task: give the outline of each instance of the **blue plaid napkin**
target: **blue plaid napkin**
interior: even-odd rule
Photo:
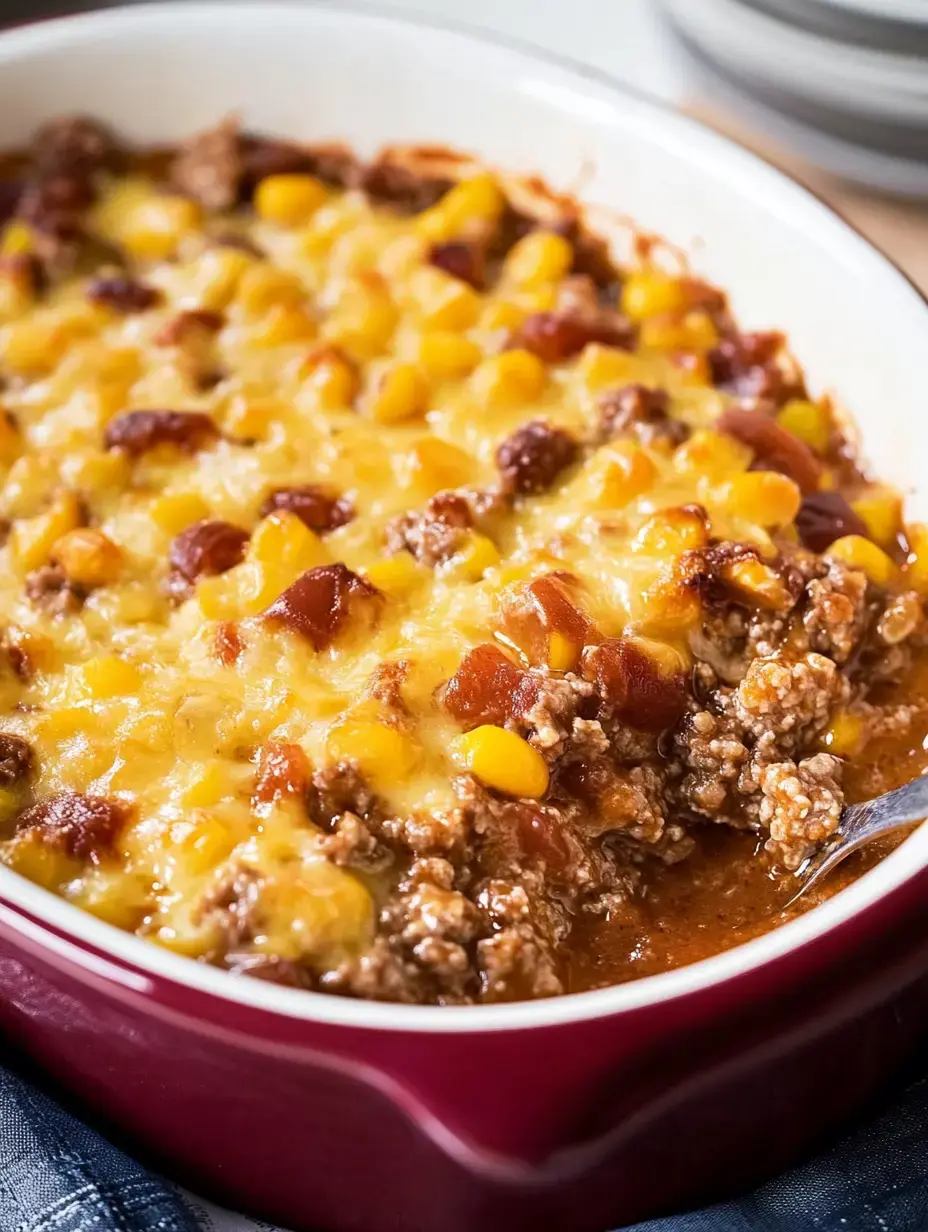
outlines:
[[[26,1080],[0,1068],[0,1228],[5,1232],[199,1232],[194,1217],[169,1187]]]
[[[192,1210],[176,1192],[25,1079],[0,1069],[0,1229],[4,1232],[200,1232]],[[624,1232],[928,1232],[928,1079],[922,1077],[869,1125],[859,1129],[819,1158],[766,1185],[747,1197],[696,1211],[638,1224]]]

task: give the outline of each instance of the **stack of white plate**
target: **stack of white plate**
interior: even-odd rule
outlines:
[[[928,197],[928,0],[659,0],[703,87],[716,100],[757,123],[817,164],[837,174],[889,192],[916,197]]]

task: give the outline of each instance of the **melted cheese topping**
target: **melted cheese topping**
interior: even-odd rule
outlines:
[[[203,906],[234,869],[255,869],[267,879],[256,951],[328,965],[366,945],[374,926],[377,880],[332,865],[298,801],[254,802],[257,751],[270,740],[300,745],[315,768],[351,759],[396,814],[453,809],[453,745],[461,730],[434,697],[467,651],[498,632],[501,595],[538,575],[565,569],[584,582],[584,604],[604,635],[635,633],[669,642],[683,655],[694,613],[666,582],[680,553],[694,544],[666,510],[698,502],[708,511],[713,535],[753,543],[770,555],[777,515],[758,507],[744,481],[752,451],[710,429],[727,398],[711,386],[704,352],[718,339],[709,315],[681,299],[683,285],[647,269],[626,283],[625,307],[650,327],[633,353],[593,343],[574,359],[550,365],[504,345],[527,314],[554,309],[565,270],[557,255],[518,245],[484,294],[427,263],[428,246],[451,225],[441,207],[407,218],[355,194],[313,187],[305,218],[285,223],[250,214],[229,221],[267,256],[210,241],[198,208],[137,176],[111,182],[94,212],[97,231],[131,252],[135,276],[161,295],[148,311],[123,313],[88,300],[86,278],[70,278],[37,303],[6,273],[0,281],[0,361],[16,377],[2,397],[19,428],[4,435],[0,514],[13,528],[0,554],[0,624],[32,676],[0,675],[2,725],[35,749],[32,799],[69,791],[119,798],[132,806],[116,857],[84,862],[24,833],[3,844],[2,859],[83,907],[185,954],[214,957],[223,945],[216,916]],[[492,513],[488,532],[467,532],[456,554],[434,568],[385,548],[385,526],[444,489],[498,485],[495,450],[517,427],[539,418],[590,444],[548,492]],[[336,560],[372,580],[385,596],[376,625],[347,623],[330,647],[317,652],[303,636],[263,621],[260,613],[307,569]],[[118,548],[118,568],[71,615],[57,616],[26,596],[25,577],[60,557],[62,536],[86,520]],[[684,445],[597,440],[601,391],[633,382],[668,391],[671,416],[695,431]],[[103,443],[107,424],[129,408],[205,411],[220,427],[223,438],[191,454],[164,445],[135,459]],[[220,575],[202,577],[179,604],[165,593],[172,539],[203,518],[224,519],[251,534],[243,561]],[[272,488],[324,484],[354,503],[355,519],[320,538],[291,514],[259,516]],[[408,665],[401,692],[410,719],[398,728],[367,690],[375,670],[397,660]],[[216,335],[165,345],[165,329],[181,312],[204,309],[224,314]],[[231,664],[217,654],[217,628],[232,620],[243,649]],[[484,212],[500,209],[499,191],[483,176]],[[24,802],[12,787],[0,801],[11,820]]]

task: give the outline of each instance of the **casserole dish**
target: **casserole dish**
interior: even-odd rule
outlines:
[[[3,1025],[37,1059],[149,1154],[194,1186],[297,1228],[607,1226],[742,1185],[776,1168],[865,1096],[905,1054],[922,1021],[921,875],[928,840],[918,833],[872,872],[807,917],[718,958],[628,986],[533,1004],[440,1008],[354,1003],[228,977],[125,936],[1,869]],[[44,119],[70,111],[98,114],[137,141],[174,140],[236,108],[255,128],[309,140],[338,136],[366,155],[387,142],[447,144],[569,190],[584,176],[583,199],[620,208],[691,253],[697,271],[731,290],[734,311],[747,327],[784,323],[815,389],[830,388],[862,429],[874,468],[909,492],[918,479],[920,383],[911,358],[924,352],[928,313],[907,283],[813,199],[759,162],[692,125],[583,73],[459,34],[338,8],[193,5],[122,10],[19,32],[0,41],[1,143],[13,146]]]

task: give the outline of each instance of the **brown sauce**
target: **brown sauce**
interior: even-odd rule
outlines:
[[[885,840],[849,857],[822,885],[790,909],[785,907],[798,888],[794,875],[773,869],[763,850],[763,837],[709,823],[694,835],[697,849],[683,862],[648,871],[644,892],[616,918],[592,917],[575,921],[566,964],[566,981],[569,991],[585,991],[669,971],[712,956],[764,934],[812,908],[853,882],[893,849],[902,839]],[[849,802],[867,799],[892,789],[927,771],[928,761],[928,652],[923,651],[904,683],[884,691],[878,700],[891,704],[910,704],[918,708],[910,727],[899,736],[876,740],[848,766],[845,780]]]

